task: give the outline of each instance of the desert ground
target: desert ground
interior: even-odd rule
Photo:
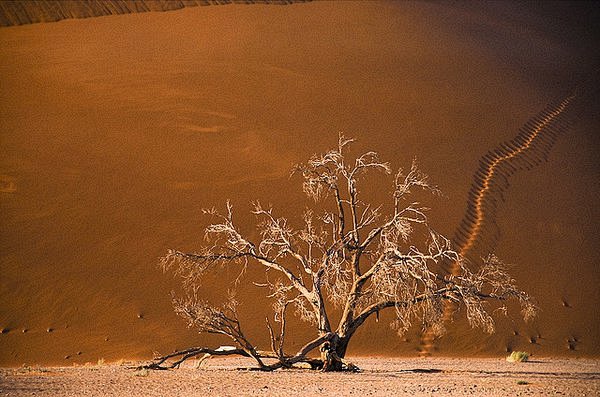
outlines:
[[[0,38],[0,359],[2,370],[2,391],[11,395],[133,394],[163,395],[169,384],[179,394],[207,392],[210,387],[222,394],[317,393],[343,388],[345,394],[388,395],[396,390],[417,395],[438,392],[488,395],[537,394],[597,395],[600,350],[599,181],[598,10],[596,3],[546,2],[313,2],[283,5],[239,4],[186,8],[165,12],[124,13],[99,3],[99,17],[83,6],[72,14],[55,7],[35,15],[36,1],[3,2],[1,12],[19,11],[15,18],[3,17]],[[516,310],[498,318],[494,335],[471,329],[459,312],[443,338],[436,340],[429,361],[415,359],[423,347],[418,325],[401,338],[388,328],[386,314],[359,331],[349,347],[351,355],[407,356],[412,358],[356,359],[365,370],[360,374],[307,374],[290,371],[269,374],[221,369],[215,359],[206,371],[184,370],[138,376],[122,366],[84,367],[85,362],[146,359],[192,345],[220,346],[224,339],[197,334],[173,313],[170,292],[180,284],[156,265],[169,248],[193,251],[203,244],[204,208],[222,208],[229,198],[245,231],[256,234],[249,202],[260,199],[297,224],[306,202],[298,179],[288,177],[292,166],[335,145],[339,130],[357,139],[357,150],[375,150],[395,168],[408,167],[413,157],[445,194],[426,200],[432,225],[442,234],[453,237],[468,214],[469,193],[483,156],[519,134],[519,129],[546,107],[570,97],[576,88],[586,96],[567,109],[568,125],[536,165],[512,175],[484,229],[493,237],[493,250],[509,263],[518,285],[536,299],[541,311],[533,322],[524,323]],[[250,272],[239,297],[246,330],[264,347],[269,345],[263,318],[271,303],[250,283],[265,275]],[[559,357],[517,366],[501,361],[510,350],[526,350],[538,357]],[[203,298],[219,304],[231,284],[213,281],[202,288]],[[288,348],[296,350],[312,332],[293,322]],[[390,191],[384,181],[375,181],[370,196],[376,201]],[[128,2],[150,11],[162,2]],[[434,373],[410,372],[416,368],[440,369]],[[88,3],[66,1],[66,8]]]
[[[438,358],[420,359],[358,358],[351,359],[363,370],[359,373],[316,373],[305,370],[288,370],[269,373],[239,369],[251,363],[243,360],[228,358],[205,361],[200,368],[193,368],[191,364],[177,370],[148,372],[132,369],[132,363],[77,366],[71,367],[28,367],[0,370],[0,395],[13,396],[191,396],[334,396],[539,396],[557,395],[568,396],[597,396],[600,392],[600,361],[587,359],[541,358],[525,363],[509,363],[501,359],[480,359]]]

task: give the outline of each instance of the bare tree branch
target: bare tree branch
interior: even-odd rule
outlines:
[[[472,326],[493,333],[494,325],[489,303],[494,301],[503,311],[507,300],[520,302],[524,318],[531,318],[536,308],[530,297],[518,288],[501,260],[490,254],[481,264],[469,264],[456,251],[451,242],[430,226],[425,207],[408,199],[416,188],[436,194],[441,192],[418,167],[415,160],[406,174],[401,168],[391,179],[393,192],[383,203],[366,203],[362,201],[359,186],[371,171],[391,174],[390,164],[381,161],[374,151],[351,158],[347,152],[352,140],[339,133],[337,147],[296,166],[294,173],[301,175],[303,190],[319,209],[307,208],[304,212],[302,229],[294,229],[286,218],[276,216],[272,208],[255,202],[252,211],[257,220],[258,242],[252,242],[242,234],[233,219],[233,209],[229,201],[223,214],[214,209],[204,211],[215,220],[204,229],[207,245],[195,254],[171,250],[159,261],[162,268],[181,277],[186,298],[174,299],[175,311],[199,331],[227,336],[236,346],[226,349],[193,348],[158,358],[152,365],[160,369],[167,360],[176,359],[171,367],[199,354],[218,355],[234,354],[254,358],[260,370],[273,370],[303,363],[325,370],[340,370],[353,368],[343,359],[352,334],[372,315],[393,307],[395,319],[392,324],[400,334],[416,323],[438,335],[444,332],[443,302],[450,300],[465,307],[466,317]],[[256,282],[256,286],[269,288],[267,298],[273,301],[273,322],[266,316],[266,324],[270,339],[270,352],[261,351],[244,333],[237,315],[237,303],[232,296],[222,307],[212,306],[198,297],[199,287],[207,274],[236,264],[243,270],[256,264],[265,270],[266,281]],[[316,329],[316,336],[293,355],[284,352],[290,305],[296,310],[292,313]],[[446,261],[455,262],[461,270],[457,275],[443,276],[436,271]],[[328,308],[330,304],[341,310],[341,317],[334,328],[330,322]],[[315,348],[320,348],[321,359],[307,357]],[[242,284],[239,276],[235,286]],[[267,364],[264,359],[276,360]]]

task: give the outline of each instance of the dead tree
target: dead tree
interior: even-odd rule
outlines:
[[[359,185],[370,172],[392,173],[389,163],[381,162],[375,152],[369,152],[352,159],[348,159],[348,147],[352,141],[340,134],[338,147],[295,167],[294,173],[303,177],[303,191],[322,210],[305,209],[302,229],[294,230],[286,218],[278,217],[273,210],[255,203],[254,208],[260,239],[255,242],[244,236],[234,222],[232,207],[228,201],[224,214],[213,209],[206,211],[215,221],[206,228],[207,245],[194,254],[171,250],[160,261],[162,268],[182,277],[186,297],[174,299],[175,310],[200,332],[225,335],[236,345],[226,349],[191,348],[155,359],[148,368],[174,368],[189,358],[204,354],[217,355],[235,354],[253,358],[261,370],[288,368],[301,362],[328,372],[356,368],[344,360],[350,339],[369,317],[389,309],[396,314],[392,326],[401,334],[416,323],[440,336],[444,332],[443,303],[448,300],[465,307],[466,316],[471,324],[490,333],[494,331],[494,322],[490,314],[495,306],[505,307],[505,302],[511,299],[520,302],[523,316],[527,319],[534,315],[535,307],[528,295],[517,288],[502,262],[492,254],[477,266],[467,263],[454,249],[449,240],[433,230],[429,224],[425,208],[409,200],[414,189],[424,189],[435,194],[440,192],[417,167],[415,161],[406,173],[401,168],[393,178],[393,191],[388,203],[376,206],[361,200]],[[237,304],[232,297],[224,307],[214,307],[198,296],[200,282],[208,274],[230,266],[263,268],[270,276],[256,286],[268,289],[267,296],[273,300],[274,319],[265,321],[271,340],[270,351],[262,351],[245,336],[237,314]],[[290,309],[310,327],[314,328],[315,336],[294,354],[285,352],[286,319],[290,314]],[[436,273],[439,263],[453,261],[461,270],[457,275]],[[331,307],[335,308],[335,325],[331,317]],[[320,358],[310,355],[319,348]]]

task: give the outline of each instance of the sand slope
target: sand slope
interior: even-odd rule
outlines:
[[[395,166],[407,166],[414,155],[448,197],[429,201],[434,227],[452,237],[465,216],[472,180],[482,154],[515,137],[524,123],[551,102],[561,100],[594,70],[598,55],[593,28],[597,15],[589,4],[566,8],[553,2],[540,8],[519,4],[466,4],[317,2],[283,7],[265,5],[187,8],[176,12],[135,14],[0,28],[0,207],[2,218],[0,225],[0,364],[94,362],[99,358],[144,357],[193,344],[222,344],[221,340],[195,336],[171,313],[169,292],[176,284],[156,268],[157,259],[168,248],[192,249],[202,243],[202,207],[220,206],[230,197],[247,232],[252,232],[249,200],[271,203],[284,214],[295,213],[305,205],[297,179],[287,179],[290,166],[334,144],[339,129],[359,139],[358,148],[378,151]],[[540,302],[541,314],[533,324],[523,325],[516,312],[499,322],[498,333],[491,338],[459,322],[438,345],[442,354],[502,354],[509,348],[549,355],[600,355],[598,243],[598,100],[582,101],[567,133],[558,138],[544,163],[513,175],[496,214],[498,254],[514,265],[513,276]],[[417,354],[420,341],[415,331],[402,340],[385,326],[372,324],[350,345],[353,353],[369,352],[375,339],[377,354]],[[261,343],[266,343],[260,307],[265,305],[250,292],[241,295],[248,309],[249,332]],[[217,302],[227,287],[208,284],[202,292]],[[385,191],[385,185],[374,184],[375,191]],[[289,344],[302,344],[301,334]]]

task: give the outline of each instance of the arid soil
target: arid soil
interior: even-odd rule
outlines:
[[[600,362],[596,360],[551,359],[545,358],[526,363],[509,363],[502,359],[403,359],[357,358],[353,361],[363,369],[361,373],[324,373],[305,370],[289,370],[267,373],[237,369],[251,363],[247,361],[229,358],[208,360],[198,369],[187,366],[178,370],[149,372],[132,369],[125,365],[113,365],[65,367],[31,367],[16,369],[3,369],[0,373],[0,394],[14,396],[207,396],[311,396],[315,395],[346,396],[385,396],[400,395],[423,396],[535,396],[540,395],[597,396],[600,391]]]

